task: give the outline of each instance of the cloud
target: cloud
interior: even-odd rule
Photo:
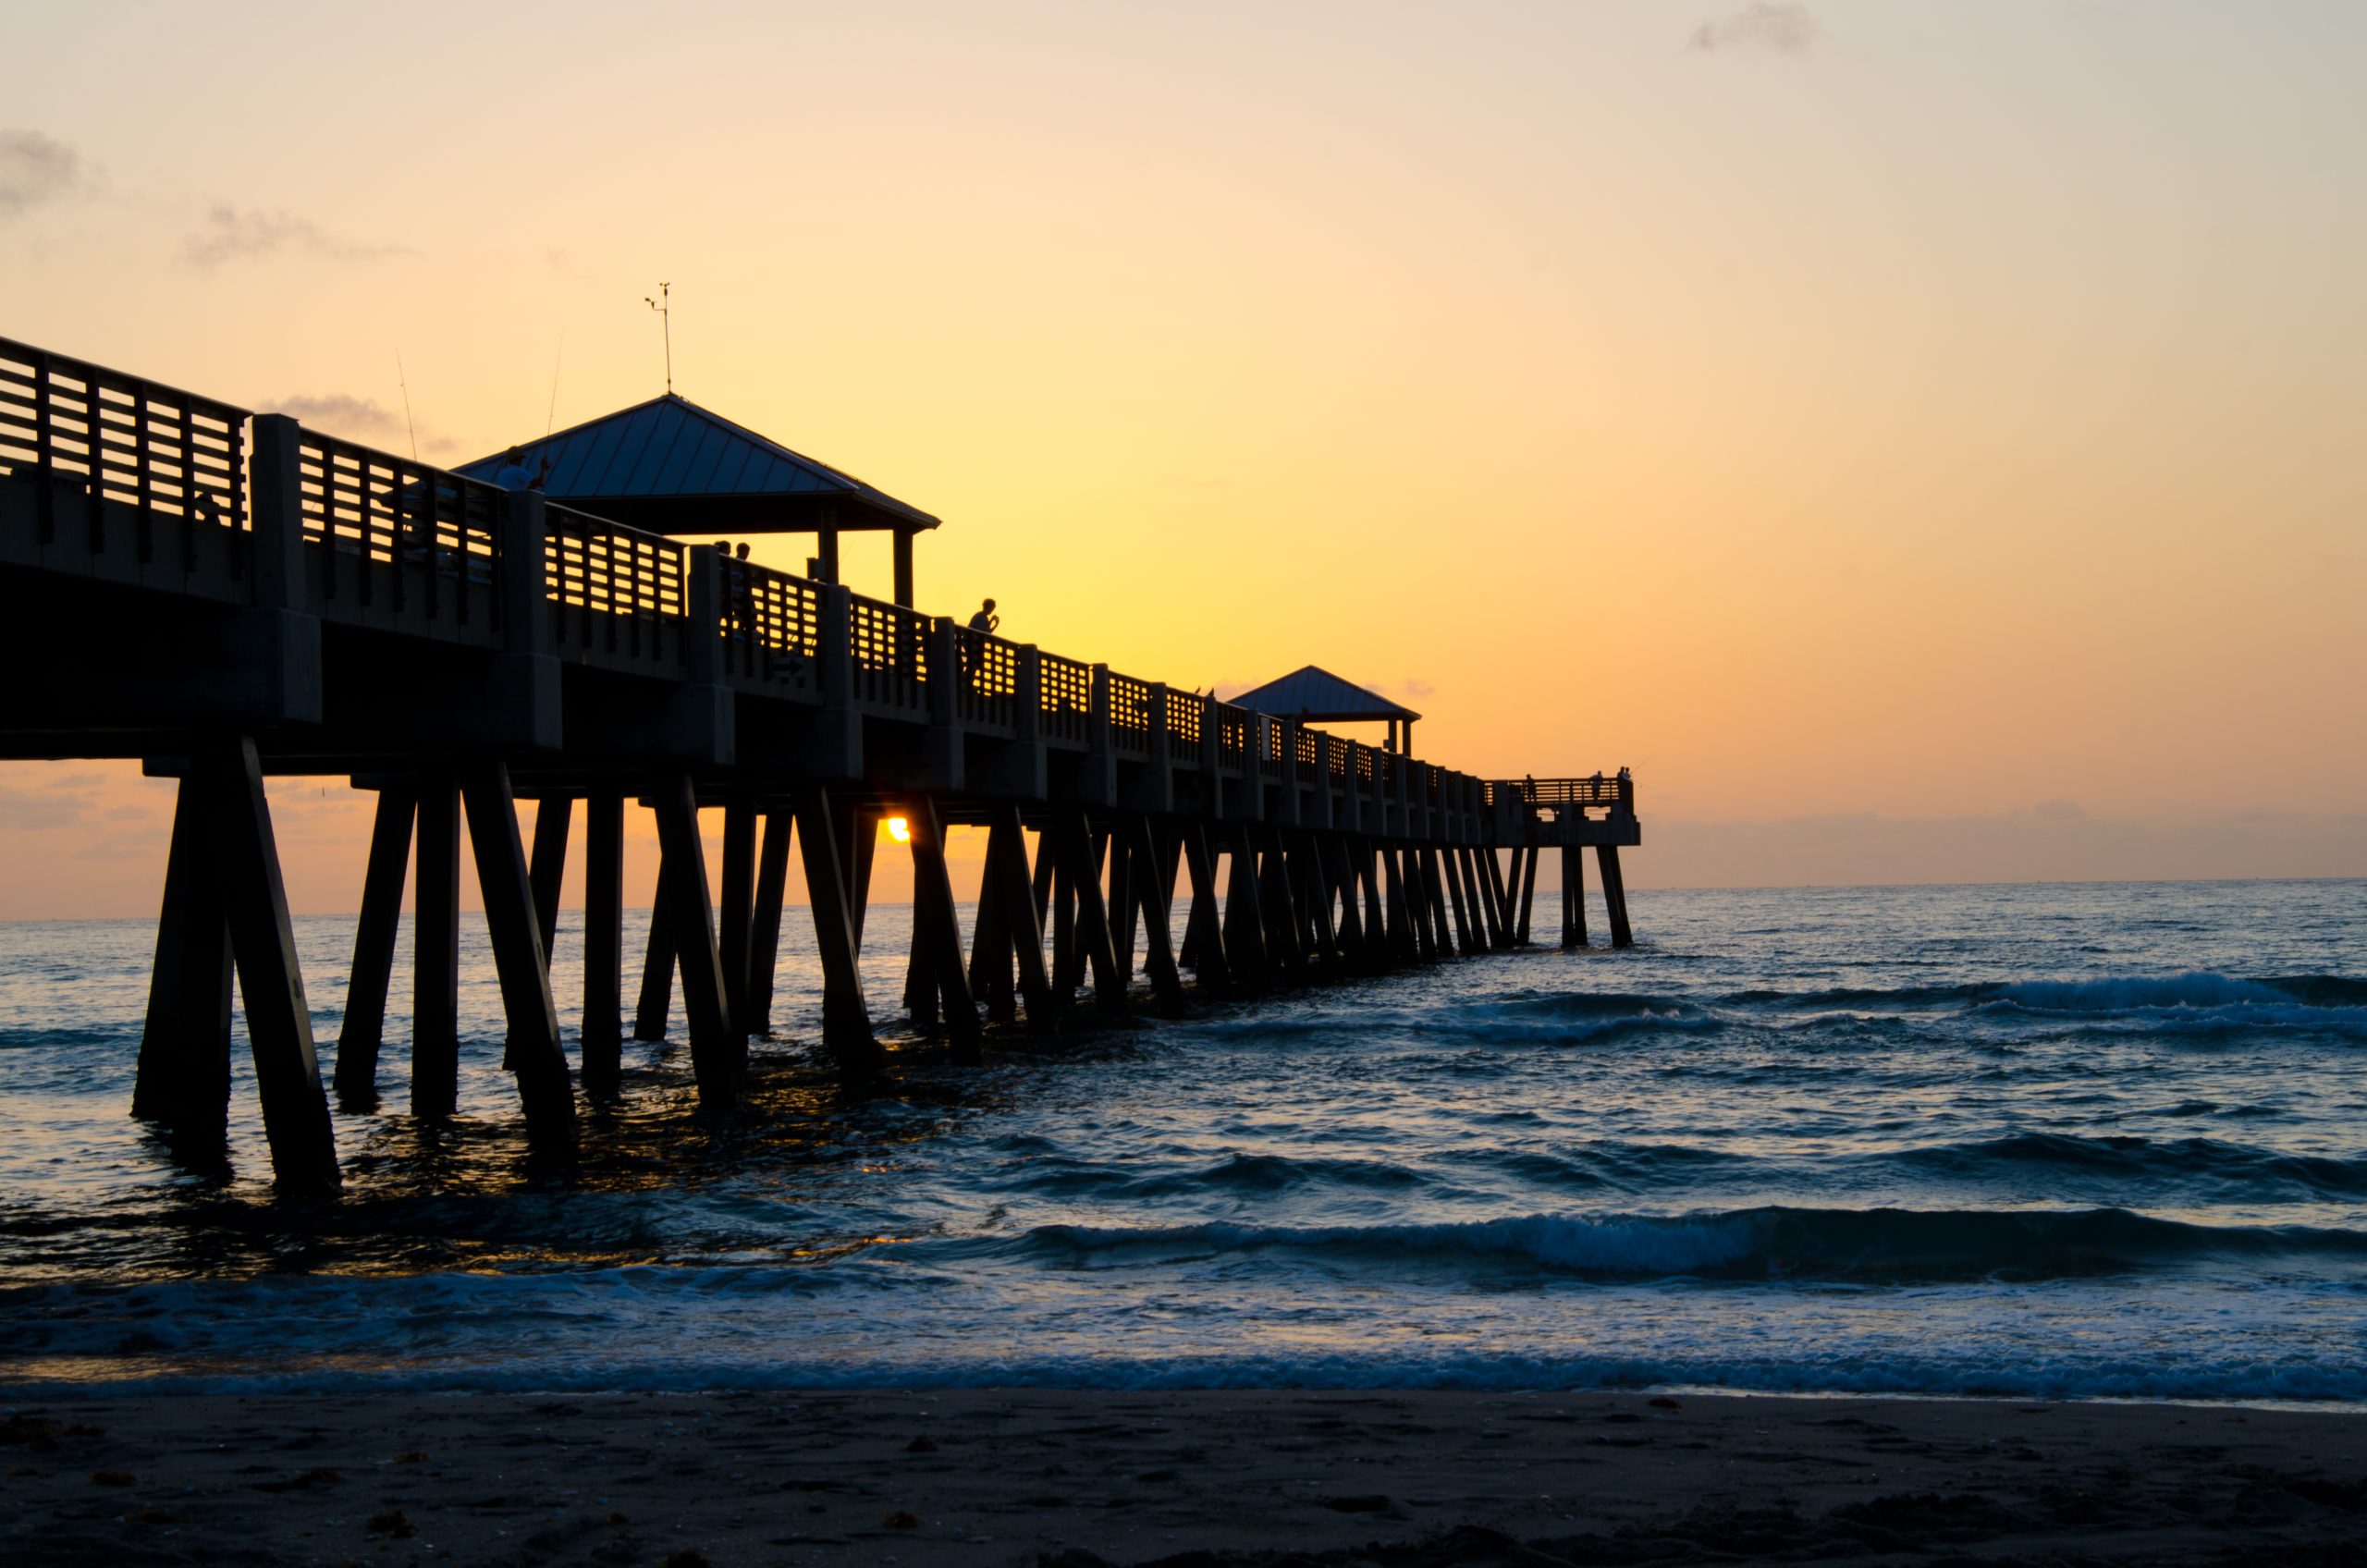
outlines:
[[[329,233],[310,220],[288,214],[244,210],[219,202],[209,209],[202,227],[183,239],[182,259],[190,264],[208,268],[231,261],[260,258],[293,251],[334,261],[367,261],[411,253],[409,247],[398,244],[356,242]]]
[[[2075,802],[2060,799],[2051,799],[2037,802],[2033,809],[2034,815],[2042,820],[2056,822],[2067,822],[2084,820],[2088,815],[2083,807]]]
[[[1762,50],[1796,55],[1809,49],[1820,35],[1819,26],[1805,6],[1771,0],[1755,0],[1724,19],[1703,23],[1689,38],[1687,49],[1703,54],[1731,50]]]
[[[352,438],[385,438],[406,434],[406,422],[399,413],[372,399],[338,393],[317,395],[300,395],[266,401],[262,411],[282,413],[333,435]]]
[[[0,221],[10,219],[39,204],[89,186],[94,177],[73,148],[30,129],[0,129]]]
[[[1437,689],[1434,684],[1419,678],[1409,678],[1399,684],[1398,691],[1408,699],[1426,698],[1435,694]]]
[[[23,788],[0,782],[0,831],[48,831],[82,822],[97,804],[95,789],[68,778],[50,781],[45,787]]]
[[[339,393],[300,395],[261,400],[259,410],[288,415],[305,425],[348,440],[381,445],[392,451],[414,439],[423,457],[451,457],[463,449],[463,442],[450,435],[411,425],[398,410],[366,398]]]

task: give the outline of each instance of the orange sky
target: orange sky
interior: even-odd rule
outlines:
[[[1804,816],[1993,825],[1945,857],[1909,832],[1870,859],[1877,879],[2048,873],[2030,822],[2125,827],[2104,875],[2367,874],[2367,480],[2353,450],[2367,422],[2366,9],[2342,5],[1637,4],[493,9],[410,5],[400,18],[291,6],[90,16],[57,6],[10,22],[20,73],[0,122],[0,332],[400,447],[399,351],[424,452],[457,461],[545,426],[587,418],[660,389],[660,342],[641,296],[673,282],[679,389],[947,519],[920,549],[921,599],[939,610],[1000,597],[1007,633],[1155,680],[1238,688],[1315,659],[1422,708],[1424,754],[1481,774],[1637,768],[1651,833],[1632,880],[1721,881],[1718,864],[1680,847],[1684,824],[1775,835]],[[1,916],[151,911],[161,846],[156,793],[116,766],[0,766]],[[350,909],[362,845],[347,790],[278,790],[298,902]],[[2234,851],[2211,819],[2236,811],[2275,825],[2272,848]],[[885,548],[850,559],[856,587],[886,591]]]

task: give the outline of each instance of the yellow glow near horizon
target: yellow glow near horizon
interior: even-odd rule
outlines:
[[[910,837],[908,820],[901,816],[894,816],[887,819],[886,825],[889,835],[893,841],[900,844],[908,842]]]

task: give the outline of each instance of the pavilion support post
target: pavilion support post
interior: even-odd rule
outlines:
[[[590,793],[585,803],[584,987],[582,1022],[580,1079],[587,1097],[613,1098],[620,1085],[621,1052],[623,796],[612,789]]]
[[[675,898],[668,885],[668,870],[661,853],[661,862],[653,899],[643,976],[638,997],[632,1037],[642,1043],[661,1043],[666,1037],[677,960],[676,940],[671,917]]]
[[[191,773],[178,786],[146,1017],[138,1060],[131,1114],[162,1124],[175,1141],[216,1149],[226,1142],[231,1070],[232,951],[221,881],[215,868],[214,811],[209,809],[205,780]],[[372,1031],[368,1059],[374,1069],[375,1032]],[[404,850],[408,848],[409,818],[403,818]],[[401,865],[393,897],[399,902]]]
[[[1584,858],[1581,847],[1565,841],[1560,848],[1563,914],[1561,945],[1565,951],[1588,946],[1584,900]]]
[[[716,1111],[735,1104],[746,1064],[746,1040],[730,1017],[694,794],[689,776],[677,772],[659,777],[650,790],[662,856],[658,888],[668,944],[681,969],[694,1079],[702,1108]]]
[[[1632,933],[1629,924],[1624,880],[1617,847],[1610,844],[1597,845],[1598,866],[1603,886],[1607,914],[1613,949],[1624,949],[1632,946]]]
[[[1185,1008],[1184,993],[1171,943],[1171,901],[1173,876],[1147,815],[1136,815],[1124,825],[1130,854],[1135,864],[1129,877],[1130,897],[1139,907],[1142,915],[1146,970],[1160,1009],[1172,1016]],[[1113,859],[1119,851],[1113,842]]]
[[[769,1038],[786,891],[786,881],[791,846],[793,817],[787,812],[770,809],[764,814],[763,835],[757,862],[751,930],[747,1011],[741,1023],[744,1033]]]
[[[914,537],[913,530],[899,528],[893,533],[892,597],[896,605],[908,608],[915,606],[914,570]]]
[[[848,813],[834,808],[825,789],[808,785],[795,791],[797,830],[824,975],[824,1043],[844,1071],[858,1075],[877,1074],[886,1067],[886,1054],[872,1033],[858,965],[860,935],[849,893],[849,878],[839,856]]]
[[[575,1109],[567,1064],[562,1052],[530,867],[519,829],[507,766],[497,759],[471,766],[464,791],[471,841],[508,1024],[509,1063],[516,1076],[531,1143],[545,1155],[571,1156],[575,1142]],[[564,845],[564,822],[558,839]]]
[[[1531,922],[1539,851],[1539,846],[1531,842],[1520,851],[1520,887],[1515,943],[1518,947],[1530,946]]]
[[[1227,888],[1224,903],[1224,948],[1234,973],[1254,988],[1264,988],[1275,979],[1260,912],[1256,851],[1250,843],[1247,825],[1238,827],[1229,846]]]
[[[195,765],[215,826],[211,835],[256,1073],[264,1129],[279,1189],[293,1197],[333,1194],[340,1183],[328,1105],[319,1075],[313,1035],[257,752],[251,739],[209,750]]]
[[[1061,904],[1063,912],[1072,912],[1071,945],[1090,971],[1097,1006],[1104,1012],[1122,1013],[1126,1010],[1126,982],[1119,971],[1099,878],[1094,872],[1092,839],[1088,823],[1081,807],[1060,805],[1045,833],[1046,851],[1059,856],[1068,890]]]
[[[359,1111],[376,1103],[375,1078],[411,849],[417,800],[408,785],[391,784],[379,790],[356,939],[336,1060],[334,1084],[340,1106]],[[179,824],[177,816],[174,855],[179,852]]]
[[[1192,894],[1192,907],[1187,925],[1186,943],[1199,983],[1222,994],[1233,983],[1225,937],[1219,917],[1220,902],[1216,890],[1215,858],[1205,824],[1194,820],[1182,827],[1183,850]]]
[[[437,771],[420,778],[413,889],[414,912],[413,1007],[411,1109],[414,1117],[448,1118],[457,1109],[458,1043],[457,1035],[460,847],[458,784],[450,772]]]
[[[558,910],[574,802],[570,794],[544,795],[537,803],[529,871],[535,916],[546,967],[553,955]]]
[[[968,984],[960,938],[959,919],[946,862],[944,833],[934,796],[922,793],[907,809],[908,832],[914,870],[914,918],[916,939],[927,964],[926,987],[933,1007],[939,996],[951,1059],[963,1065],[975,1065],[982,1060],[982,1041],[978,1012]]]
[[[728,1007],[735,1029],[743,1034],[754,1033],[750,1008],[756,850],[756,814],[754,801],[735,796],[725,804],[718,921],[718,949]]]
[[[1043,1035],[1057,1034],[1061,1011],[1045,965],[1043,935],[1036,910],[1018,807],[1014,804],[998,808],[989,835],[1001,837],[1005,849],[999,860],[990,853],[988,873],[994,884],[990,893],[1000,901],[1008,944],[1017,962],[1020,993],[1024,1001],[1030,1028]]]

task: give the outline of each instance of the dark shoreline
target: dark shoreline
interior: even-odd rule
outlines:
[[[1415,1568],[1458,1564],[1900,1562],[2367,1563],[2367,1413],[2189,1404],[1584,1392],[951,1390],[656,1394],[137,1395],[8,1403],[1,1532],[10,1562],[28,1564],[239,1562],[747,1563],[1330,1563]]]

